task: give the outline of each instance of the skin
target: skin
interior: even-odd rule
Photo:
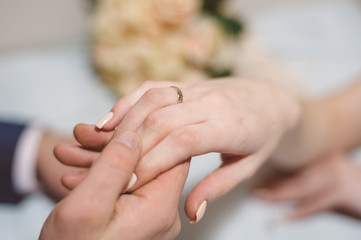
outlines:
[[[361,111],[358,110],[361,103],[361,79],[359,76],[352,84],[340,91],[324,98],[301,103],[301,114],[297,125],[286,134],[273,154],[274,162],[280,168],[287,170],[295,170],[300,168],[314,160],[319,158],[326,154],[337,151],[347,151],[361,145]]]
[[[73,144],[71,145],[77,144],[76,139],[67,137],[62,137],[56,134],[49,132],[45,132],[41,140],[37,156],[37,161],[36,165],[37,175],[38,180],[44,192],[50,197],[56,201],[58,201],[67,195],[70,191],[61,183],[62,175],[72,172],[78,172],[82,170],[81,168],[71,166],[67,166],[59,162],[55,157],[53,150],[56,145],[60,143]]]
[[[190,220],[195,220],[196,211],[203,200],[210,202],[225,194],[240,182],[251,176],[269,156],[277,166],[287,170],[296,170],[325,154],[337,150],[349,150],[361,143],[361,113],[358,109],[361,102],[361,81],[357,81],[350,87],[323,99],[305,102],[301,102],[286,94],[285,91],[267,83],[249,81],[240,79],[221,79],[193,85],[167,82],[156,83],[147,82],[131,93],[120,100],[113,108],[114,116],[100,132],[91,125],[78,125],[74,132],[77,139],[85,148],[58,146],[56,152],[59,159],[66,164],[87,167],[93,163],[100,151],[112,137],[114,128],[118,126],[118,129],[128,128],[138,132],[144,142],[141,154],[142,158],[135,171],[138,177],[138,181],[133,190],[175,165],[193,156],[209,152],[222,152],[222,165],[199,183],[187,198],[185,209]],[[76,186],[87,173],[85,172],[71,179],[65,176],[62,181],[70,188]],[[176,92],[170,85],[176,85],[181,88],[184,96],[184,103],[176,105]]]
[[[338,210],[356,217],[361,218],[361,195],[358,190],[361,183],[361,169],[352,164],[351,160],[345,153],[333,153],[317,160],[289,177],[275,181],[265,181],[266,184],[259,190],[257,194],[261,199],[272,202],[287,202],[292,201],[297,203],[293,211],[288,214],[287,218],[292,220],[306,217],[327,210]]]
[[[274,155],[276,166],[282,170],[292,171],[301,169],[298,173],[282,180],[261,191],[259,196],[266,200],[279,202],[288,201],[298,201],[297,208],[287,217],[294,219],[305,217],[326,210],[339,210],[350,215],[360,218],[361,214],[361,196],[357,191],[361,178],[361,170],[352,164],[348,156],[343,153],[361,145],[361,114],[358,109],[361,102],[361,80],[356,80],[353,84],[337,93],[316,101],[304,103],[302,116],[297,127],[288,133],[283,139]]]
[[[195,220],[197,211],[200,205],[204,200],[211,202],[225,194],[242,181],[252,176],[259,167],[274,151],[283,135],[297,124],[299,112],[299,106],[296,100],[282,89],[267,83],[250,81],[243,79],[219,79],[195,84],[184,84],[168,82],[147,82],[131,93],[120,100],[113,108],[114,118],[100,131],[96,130],[93,126],[79,125],[74,129],[75,136],[83,148],[64,146],[58,146],[55,152],[58,158],[65,164],[86,167],[96,161],[99,153],[112,137],[114,128],[123,129],[129,129],[137,132],[142,140],[141,159],[135,170],[139,180],[130,191],[134,191],[162,173],[194,156],[211,152],[218,152],[222,154],[222,165],[199,183],[188,196],[185,207],[186,213],[191,220]],[[63,182],[70,188],[76,186],[87,173],[79,174],[78,180],[70,179],[65,175]],[[177,93],[171,85],[176,85],[182,89],[185,101],[181,104],[177,104]]]
[[[135,132],[127,130],[118,131],[115,136],[103,150],[96,162],[90,169],[88,174],[83,180],[68,196],[58,203],[45,222],[39,239],[65,239],[69,240],[74,239],[100,240],[127,239],[131,240],[140,239],[173,239],[178,233],[180,229],[180,222],[177,208],[186,177],[188,172],[189,162],[182,163],[162,174],[130,194],[123,194],[127,189],[128,184],[140,158],[141,146],[140,138]],[[139,232],[139,226],[143,228]]]

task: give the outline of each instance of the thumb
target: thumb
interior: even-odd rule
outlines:
[[[191,192],[188,196],[185,203],[185,211],[191,223],[196,223],[201,220],[205,211],[207,204],[221,197],[233,189],[236,185],[252,176],[255,172],[255,171],[261,163],[261,159],[257,159],[257,155],[252,155],[240,160],[234,161],[231,163],[225,164],[220,167],[214,171],[210,174],[197,185]]]
[[[99,158],[93,165],[84,180],[80,183],[78,187],[73,190],[72,195],[73,198],[83,200],[84,205],[89,204],[93,206],[85,206],[86,208],[93,207],[99,208],[102,207],[112,212],[120,194],[124,192],[128,189],[128,186],[134,177],[134,169],[139,159],[140,151],[140,138],[136,133],[129,130],[123,130],[118,132],[108,145],[104,149]]]

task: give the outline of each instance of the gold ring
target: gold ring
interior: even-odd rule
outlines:
[[[182,103],[183,103],[183,94],[180,88],[179,88],[175,86],[171,86],[171,88],[173,88],[177,90],[178,98],[177,104]]]

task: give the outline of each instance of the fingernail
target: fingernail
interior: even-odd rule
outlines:
[[[132,188],[135,184],[137,180],[137,177],[135,173],[133,173],[131,178],[126,189],[126,192],[128,192],[128,190]]]
[[[203,217],[205,213],[207,205],[207,201],[206,200],[202,202],[198,209],[196,214],[196,218],[195,220],[191,220],[190,223],[193,224],[194,224],[200,221]]]
[[[123,131],[119,133],[116,137],[116,139],[117,141],[126,145],[134,150],[138,149],[139,145],[140,145],[139,140],[139,138],[135,132],[128,130],[123,130]]]
[[[96,126],[98,129],[102,129],[105,125],[105,124],[111,120],[114,114],[112,113],[114,112],[110,112],[108,113],[101,118],[96,124]]]

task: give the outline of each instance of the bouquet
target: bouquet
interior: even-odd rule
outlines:
[[[93,48],[93,63],[102,80],[118,93],[123,95],[134,89],[142,82],[146,80],[160,81],[165,80],[173,81],[192,82],[200,81],[212,77],[228,76],[232,74],[232,49],[236,40],[241,34],[243,27],[240,21],[223,13],[223,0],[100,0],[95,1],[96,7],[94,19]]]

